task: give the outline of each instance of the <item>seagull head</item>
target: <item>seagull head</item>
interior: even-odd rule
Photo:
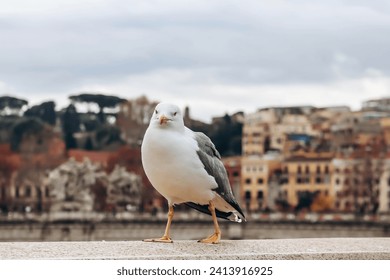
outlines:
[[[169,128],[178,129],[176,130],[182,129],[184,128],[184,124],[183,117],[181,113],[181,111],[178,106],[172,104],[166,103],[159,103],[156,107],[152,116],[150,124],[156,127],[164,129]]]

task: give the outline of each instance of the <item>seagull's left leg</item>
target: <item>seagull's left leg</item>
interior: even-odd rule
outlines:
[[[174,210],[173,205],[169,205],[168,218],[166,227],[164,235],[161,238],[147,239],[142,240],[145,242],[154,242],[169,243],[173,243],[173,242],[170,237],[170,228],[171,224],[174,214]]]
[[[218,244],[220,240],[221,236],[221,231],[219,227],[216,215],[215,208],[215,207],[212,201],[209,202],[209,207],[208,207],[211,213],[214,225],[214,230],[216,231],[212,235],[205,239],[200,240],[197,242],[205,243]]]

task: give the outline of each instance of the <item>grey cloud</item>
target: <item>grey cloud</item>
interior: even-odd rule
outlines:
[[[210,83],[244,85],[314,83],[327,83],[340,79],[352,79],[364,76],[368,69],[376,69],[384,75],[390,75],[390,59],[387,54],[390,43],[390,5],[385,1],[254,1],[117,1],[78,1],[62,2],[57,8],[53,2],[37,1],[47,8],[37,9],[30,5],[19,10],[10,4],[0,14],[0,36],[2,40],[0,47],[0,80],[18,90],[37,92],[42,91],[64,91],[90,84],[119,82],[129,76],[152,73],[163,69],[187,70],[196,73],[190,82],[202,84]]]

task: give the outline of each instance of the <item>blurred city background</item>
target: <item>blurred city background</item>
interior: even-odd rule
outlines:
[[[248,217],[248,222],[241,224],[222,222],[229,238],[276,238],[332,236],[387,236],[390,223],[390,98],[364,101],[361,110],[353,111],[347,106],[323,107],[304,106],[260,108],[250,113],[237,112],[213,117],[210,124],[191,118],[191,107],[183,108],[185,124],[191,129],[208,134],[223,157],[233,191]],[[156,192],[147,179],[142,168],[140,146],[151,115],[157,102],[145,96],[127,100],[112,95],[82,93],[70,96],[70,105],[59,111],[55,111],[55,103],[51,101],[32,106],[26,100],[10,96],[0,96],[0,240],[120,240],[137,239],[161,233],[166,222],[167,202]],[[179,204],[177,208],[172,235],[180,239],[194,239],[205,234],[201,231],[193,232],[191,223],[206,230],[212,227],[211,218]],[[79,112],[76,108],[82,104],[86,108],[99,107],[98,113],[91,111]]]
[[[154,189],[145,177],[140,158],[140,145],[154,107],[159,101],[174,103],[182,108],[186,126],[206,133],[213,141],[222,155],[233,190],[249,220],[241,224],[221,221],[223,238],[240,239],[311,237],[390,236],[390,55],[390,5],[390,1],[322,0],[277,1],[255,0],[98,0],[1,0],[0,8],[0,241],[107,240],[136,240],[161,236],[166,222],[167,203]],[[211,217],[178,205],[172,228],[172,239],[202,239],[213,231]]]

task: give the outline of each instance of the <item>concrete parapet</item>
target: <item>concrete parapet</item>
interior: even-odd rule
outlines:
[[[42,259],[46,260],[55,259],[79,260],[104,259],[159,259],[192,260],[203,259],[272,260],[374,260],[390,260],[390,238],[316,238],[312,239],[289,239],[267,240],[223,240],[218,245],[201,244],[193,240],[185,240],[177,241],[171,244],[147,243],[140,241],[114,241],[110,242],[100,241],[78,242],[0,242],[0,259]]]

